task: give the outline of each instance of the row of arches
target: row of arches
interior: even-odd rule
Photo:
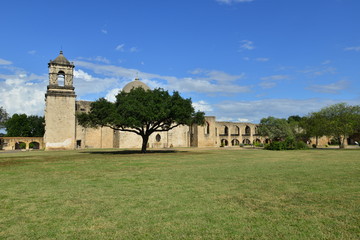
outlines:
[[[232,126],[230,130],[229,126],[223,125],[220,129],[219,136],[230,136],[228,135],[235,136],[240,136],[241,132],[243,136],[250,136],[252,133],[251,127],[247,125],[245,127],[242,131],[239,126],[235,125]],[[204,127],[206,136],[207,135],[210,134],[210,126],[209,122],[205,122],[205,127]],[[255,127],[255,135],[258,134],[258,129],[259,128]],[[217,128],[215,128],[215,135],[217,135]]]
[[[38,142],[34,142],[36,141],[28,143],[23,142],[19,141],[21,142],[16,142],[15,145],[15,150],[28,149],[40,149],[40,143]]]
[[[251,139],[243,139],[242,144],[247,145],[255,144],[256,143],[262,143],[260,139],[255,139],[252,144],[250,140]],[[236,146],[240,145],[240,141],[237,139],[232,139],[231,142],[231,146]],[[224,146],[229,146],[229,141],[226,139],[221,139],[221,145]],[[267,143],[270,141],[267,139],[266,138],[265,143]]]

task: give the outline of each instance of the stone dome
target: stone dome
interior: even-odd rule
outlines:
[[[63,52],[64,51],[60,51],[60,53],[58,57],[57,57],[52,61],[50,61],[51,64],[66,65],[73,65],[64,57]]]
[[[122,91],[128,93],[132,90],[131,89],[135,88],[139,88],[139,87],[144,89],[145,90],[150,90],[150,87],[146,85],[146,84],[142,82],[137,78],[135,80],[125,85]]]

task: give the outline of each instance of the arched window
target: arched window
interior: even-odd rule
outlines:
[[[63,71],[59,71],[57,75],[57,81],[59,86],[65,86],[65,73]]]
[[[234,125],[233,127],[233,131],[232,136],[239,136],[240,132],[240,128],[238,126]]]
[[[205,134],[210,134],[210,125],[206,120],[205,125]]]
[[[245,129],[245,135],[251,135],[251,130],[249,126],[246,126]]]
[[[249,139],[244,139],[243,142],[243,144],[250,145],[251,143]]]
[[[221,130],[219,135],[222,136],[228,136],[229,132],[228,127],[224,125],[221,127]]]

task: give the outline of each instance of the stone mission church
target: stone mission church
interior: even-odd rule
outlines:
[[[91,102],[87,101],[76,100],[76,96],[73,79],[73,75],[75,66],[65,58],[61,50],[59,55],[48,63],[49,73],[49,82],[45,96],[45,127],[44,144],[46,150],[74,149],[79,148],[141,148],[142,138],[134,133],[113,130],[109,127],[89,128],[84,128],[77,123],[75,112],[89,112]],[[153,133],[149,139],[149,148],[193,147],[204,147],[237,146],[240,144],[251,144],[258,141],[262,143],[266,140],[262,138],[257,134],[257,125],[251,123],[229,122],[216,121],[215,116],[205,116],[206,123],[202,126],[180,126],[167,132]],[[122,91],[128,92],[133,88],[141,87],[147,90],[151,89],[137,78],[124,87]]]

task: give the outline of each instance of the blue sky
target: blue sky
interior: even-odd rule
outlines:
[[[356,0],[179,0],[66,1],[24,1],[14,0],[1,2],[0,75],[0,103],[10,114],[21,113],[44,115],[44,96],[48,79],[47,63],[58,56],[62,48],[66,57],[75,64],[75,90],[79,100],[95,100],[100,97],[114,99],[114,94],[137,76],[151,87],[161,87],[170,91],[177,90],[186,98],[191,97],[196,108],[222,121],[244,121],[258,123],[261,118],[270,116],[285,117],[292,115],[303,115],[334,103],[343,102],[353,105],[360,105],[360,1]]]

